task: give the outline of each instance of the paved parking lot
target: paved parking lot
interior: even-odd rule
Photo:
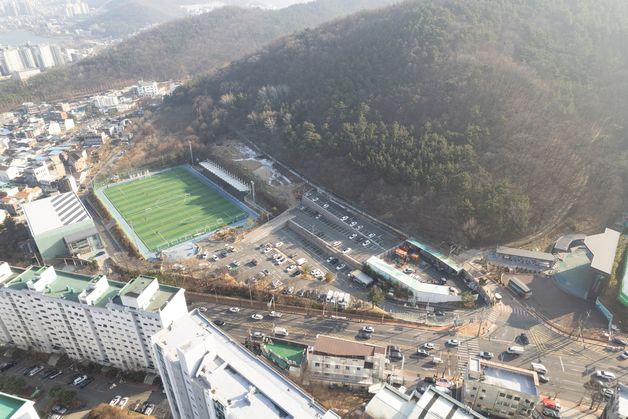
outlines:
[[[364,216],[324,194],[314,191],[309,191],[302,199],[301,213],[297,215],[297,222],[304,227],[309,227],[324,235],[320,237],[331,243],[335,241],[342,241],[341,249],[351,248],[350,254],[358,261],[365,261],[369,256],[377,255],[396,246],[401,242],[401,238],[396,233]]]
[[[79,367],[71,365],[66,365],[61,362],[55,368],[43,362],[38,362],[27,357],[20,359],[15,359],[8,357],[0,357],[0,364],[10,361],[17,361],[17,364],[6,371],[2,372],[2,376],[15,376],[23,378],[28,385],[40,390],[41,397],[36,400],[35,407],[38,411],[44,411],[49,407],[50,401],[47,391],[56,386],[61,386],[67,390],[76,392],[80,407],[69,412],[63,417],[70,418],[79,418],[84,417],[86,413],[100,403],[108,403],[117,395],[130,398],[126,408],[130,408],[139,403],[149,402],[157,406],[153,415],[160,418],[170,417],[170,410],[165,396],[160,387],[137,383],[121,382],[102,374],[92,374],[87,372]],[[69,383],[79,374],[84,374],[93,379],[85,388],[80,388]],[[24,372],[37,365],[45,366],[43,370],[33,376],[24,376]],[[61,375],[53,379],[44,378],[45,373],[53,368],[62,371]]]

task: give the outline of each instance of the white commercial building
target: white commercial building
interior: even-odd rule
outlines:
[[[157,83],[153,81],[154,82],[145,82],[141,79],[136,86],[136,92],[138,96],[143,97],[148,97],[157,95],[159,93]]]
[[[410,296],[408,300],[413,303],[421,302],[424,303],[436,303],[457,302],[462,301],[462,297],[447,286],[425,283],[403,272],[374,255],[365,262],[371,271],[383,279],[397,286],[408,290]]]
[[[466,419],[486,419],[484,417],[446,393],[442,388],[429,386],[422,395],[416,391],[408,394],[388,384],[384,384],[375,394],[366,406],[365,413],[370,417],[378,419],[408,419],[431,418]]]
[[[0,392],[0,419],[40,419],[34,407],[34,402],[29,400],[5,393]]]
[[[154,348],[157,364],[174,419],[278,418],[293,419],[321,418],[325,419],[340,418],[332,411],[327,411],[315,402],[312,397],[229,337],[198,312],[194,310],[153,337]]]
[[[519,418],[531,416],[535,406],[540,400],[540,396],[537,372],[477,358],[470,358],[462,392],[464,403],[477,411],[493,417],[511,418],[515,417]]]
[[[327,384],[356,389],[366,389],[370,386],[385,380],[387,373],[385,369],[386,365],[386,351],[384,347],[323,335],[319,335],[311,351],[307,353],[307,371],[309,380],[322,382]]]
[[[140,276],[127,283],[110,281],[104,275],[90,276],[55,270],[52,266],[21,268],[12,267],[5,263],[0,263],[0,344],[13,344],[24,349],[32,349],[47,353],[64,353],[75,360],[86,360],[127,370],[156,371],[150,337],[187,313],[183,289],[159,284],[156,278]]]

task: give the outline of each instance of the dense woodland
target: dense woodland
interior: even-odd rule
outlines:
[[[30,79],[26,85],[16,82],[0,83],[0,110],[7,110],[28,100],[51,100],[96,92],[133,83],[140,79],[166,80],[193,77],[209,73],[260,48],[278,38],[292,33],[356,11],[393,3],[394,0],[319,0],[305,4],[301,4],[278,10],[245,9],[236,7],[226,7],[199,16],[175,20],[141,33],[106,50],[94,57],[83,60],[75,64],[53,69]],[[149,15],[156,9],[161,10],[171,0],[147,1],[146,14],[129,11],[144,7],[142,1],[118,0],[105,14],[125,14],[152,19]],[[98,14],[98,20],[126,25],[126,18],[105,18]],[[173,3],[169,8],[178,9]]]
[[[413,0],[375,12],[365,12],[293,35],[177,91],[166,109],[193,104],[190,126],[203,141],[212,142],[226,135],[246,135],[264,149],[338,193],[361,204],[391,222],[433,238],[447,237],[473,243],[499,242],[537,232],[566,218],[563,228],[597,230],[626,206],[628,163],[628,3],[622,0],[476,0]]]

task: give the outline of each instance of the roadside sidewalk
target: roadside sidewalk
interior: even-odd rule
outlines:
[[[561,401],[560,402],[562,406],[560,413],[562,418],[567,419],[589,419],[598,418],[601,416],[603,409],[601,408],[594,410],[590,409],[591,404],[591,400],[585,400],[579,405],[575,403],[568,401]]]

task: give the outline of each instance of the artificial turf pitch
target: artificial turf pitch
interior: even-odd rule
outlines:
[[[150,251],[164,249],[190,239],[196,235],[212,231],[247,217],[246,212],[214,190],[191,173],[182,168],[175,168],[151,176],[117,185],[110,185],[103,191],[107,198]]]

